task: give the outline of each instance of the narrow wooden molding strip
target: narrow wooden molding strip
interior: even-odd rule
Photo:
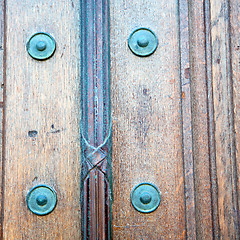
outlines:
[[[3,194],[4,190],[4,170],[3,149],[3,145],[4,141],[3,134],[3,121],[4,123],[3,114],[3,88],[1,88],[0,91],[0,176],[1,174],[0,181],[0,187],[1,191],[0,192],[0,216],[1,214],[0,221],[0,239],[3,239],[3,208],[4,204],[3,202],[4,198]],[[6,39],[5,35],[6,23],[5,25],[6,13],[6,1],[1,1],[0,4],[0,77],[1,81],[0,83],[1,85],[5,83],[5,79],[6,69],[5,60],[4,56],[6,51],[5,47],[5,43]]]
[[[234,8],[230,7],[233,1],[225,0],[210,0],[211,33],[212,57],[211,55],[212,73],[212,82],[214,118],[214,132],[216,164],[217,195],[218,209],[219,231],[218,235],[220,239],[240,239],[239,226],[239,206],[238,202],[239,196],[238,175],[237,166],[239,165],[237,157],[237,144],[235,118],[238,118],[238,114],[234,114],[238,109],[237,97],[232,94],[236,91],[237,85],[234,85],[233,79],[233,68],[232,63],[234,50],[238,45],[236,42],[231,46],[232,37],[234,38],[238,32],[234,30],[231,20],[231,16]]]
[[[192,120],[191,97],[190,68],[189,45],[189,35],[188,2],[187,0],[179,1],[179,23],[180,53],[180,67],[182,99],[182,118],[183,150],[184,171],[185,187],[185,200],[186,222],[186,229],[187,239],[196,239],[196,216],[195,212],[194,179],[194,173],[193,150],[193,143]]]
[[[81,108],[82,112],[81,129],[82,165],[81,185],[82,223],[82,239],[111,239],[111,123],[110,100],[110,62],[109,39],[109,4],[108,0],[81,0],[81,7],[82,11],[81,20],[81,43]]]
[[[205,33],[206,39],[205,43],[206,55],[206,68],[207,90],[208,112],[208,118],[209,140],[209,156],[210,160],[211,182],[211,195],[212,201],[211,206],[212,204],[213,234],[213,239],[220,239],[219,232],[219,225],[218,202],[217,177],[216,154],[215,135],[214,112],[213,92],[212,65],[212,56],[211,33],[211,17],[210,0],[204,1],[205,16],[204,14],[205,26]]]
[[[3,102],[3,81],[4,61],[4,30],[5,26],[4,17],[4,13],[5,9],[4,5],[4,1],[1,1],[0,4],[0,86],[0,102]]]

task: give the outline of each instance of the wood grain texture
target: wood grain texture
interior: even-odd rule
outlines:
[[[2,183],[3,183],[3,165],[3,110],[4,109],[0,108],[0,165],[1,163],[0,168],[0,185],[1,189],[0,196],[0,207],[1,211],[0,230],[0,240],[3,232],[2,216],[3,218],[3,195],[2,191],[3,187]]]
[[[209,151],[210,145],[209,147],[208,106],[208,91],[207,80],[208,78],[206,69],[212,65],[206,65],[206,43],[205,14],[204,1],[201,0],[189,1],[189,20],[190,24],[189,28],[190,40],[190,47],[191,91],[192,116],[193,132],[193,144],[194,166],[194,174],[196,210],[196,233],[197,239],[213,239],[212,203],[211,184],[211,165]]]
[[[240,139],[240,56],[240,4],[238,0],[180,0],[150,0],[140,1],[110,0],[112,104],[113,134],[113,239],[165,239],[240,239],[239,233]],[[4,168],[0,170],[3,197],[2,214],[2,222],[3,231],[0,238],[4,240],[26,239],[81,239],[80,172],[80,28],[80,4],[78,0],[22,1],[6,0],[6,15],[4,15],[4,2],[0,1],[0,106],[0,146],[4,143],[4,159],[0,148],[0,161]],[[54,212],[44,217],[39,217],[28,211],[26,203],[26,195],[32,187],[42,183],[47,184],[54,188],[58,195],[58,203]],[[148,214],[142,214],[136,211],[131,204],[130,197],[131,189],[141,182],[151,182],[161,190],[162,198],[159,208],[155,212]],[[130,34],[138,27],[148,27],[156,33],[159,41],[159,46],[154,54],[146,58],[136,57],[128,48],[127,41]],[[31,59],[26,50],[26,43],[32,34],[39,31],[49,32],[57,41],[57,49],[54,56],[46,61],[41,62]],[[4,137],[2,142],[2,105],[4,105]],[[33,130],[38,132],[34,138],[28,133]]]
[[[82,225],[82,239],[94,240],[97,239],[101,240],[105,239],[108,240],[112,239],[111,208],[112,197],[111,170],[111,111],[110,107],[111,103],[110,98],[110,61],[109,22],[109,0],[82,0],[81,3],[81,94],[81,111],[82,115],[81,124],[81,146],[82,154],[81,189]]]
[[[0,4],[0,85],[1,83],[0,90],[0,105],[2,105],[3,99],[3,85],[4,87],[3,80],[3,63],[4,47],[4,1],[1,1]]]
[[[113,129],[113,189],[114,193],[113,212],[113,239],[186,239],[185,224],[184,184],[182,152],[181,107],[180,75],[179,71],[180,65],[178,29],[178,6],[177,1],[144,1],[144,5],[138,1],[112,0],[110,4],[111,14],[111,51],[112,107]],[[130,193],[134,186],[142,182],[150,182],[156,185],[162,193],[162,200],[159,207],[155,212],[148,214],[141,214],[132,207],[130,200]],[[141,58],[136,56],[128,49],[127,40],[133,30],[141,26],[151,28],[159,38],[159,46],[155,53],[147,58]]]
[[[220,230],[219,235],[220,239],[239,239],[239,229],[238,202],[236,158],[234,121],[233,110],[233,90],[231,58],[231,47],[230,10],[229,1],[223,0],[219,1],[213,0],[211,2],[211,23],[212,29],[211,33],[212,39],[212,67],[213,89],[215,131],[216,153],[217,178],[218,186],[218,200],[219,222]]]
[[[211,5],[210,0],[204,1],[204,9],[205,29],[205,33],[206,63],[206,67],[207,89],[207,98],[208,104],[207,103],[208,112],[208,124],[209,148],[209,152],[211,183],[211,188],[212,210],[212,221],[213,239],[219,239],[219,223],[218,200],[218,191],[217,176],[216,153],[215,129],[214,114],[213,88],[212,67],[212,54],[211,21]]]
[[[80,73],[80,54],[79,37],[80,33],[79,20],[79,1],[64,0],[60,1],[37,1],[27,0],[21,1],[7,0],[6,13],[7,26],[6,33],[6,70],[5,137],[5,149],[4,204],[3,239],[7,240],[16,239],[80,239],[80,180],[79,123],[80,113],[79,105],[80,99],[79,95]],[[31,187],[41,183],[48,184],[56,190],[58,198],[57,208],[49,215],[42,217],[35,215],[28,210],[26,202],[26,196]],[[57,45],[55,55],[47,61],[36,61],[29,56],[26,50],[26,44],[31,35],[40,31],[48,32],[55,38]],[[34,137],[28,133],[33,130],[38,134]]]
[[[2,202],[3,200],[3,188],[2,181],[4,176],[3,171],[3,95],[4,77],[5,73],[4,68],[4,48],[5,50],[4,43],[4,37],[5,23],[4,25],[5,19],[5,5],[3,1],[1,1],[0,4],[0,81],[1,85],[0,92],[0,189],[1,187],[0,196],[0,209],[1,214],[0,231],[0,239],[3,233],[2,229],[3,225],[2,226],[3,206]]]
[[[235,140],[236,158],[234,167],[236,171],[236,190],[235,194],[238,199],[236,206],[237,208],[234,214],[236,220],[238,219],[237,225],[240,226],[239,220],[240,216],[240,208],[239,210],[240,202],[240,194],[239,190],[240,182],[240,175],[239,177],[240,171],[240,93],[239,95],[240,89],[240,81],[239,83],[240,75],[240,53],[239,55],[240,47],[240,2],[237,0],[230,0],[230,6],[229,10],[230,10],[231,42],[231,61],[232,73],[233,101],[234,120]],[[240,231],[239,226],[237,231]]]
[[[182,137],[184,176],[185,201],[185,205],[186,213],[185,211],[186,227],[186,239],[196,239],[196,210],[194,173],[193,139],[192,116],[191,91],[191,81],[190,61],[189,36],[189,8],[188,1],[183,0],[179,2],[179,35],[180,57],[180,65],[181,91],[182,99],[181,97],[182,115]]]

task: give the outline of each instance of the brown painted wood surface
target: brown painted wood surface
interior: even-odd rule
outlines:
[[[239,197],[240,107],[239,86],[240,58],[240,4],[238,0],[165,0],[161,1],[153,0],[140,1],[112,0],[110,4],[111,48],[111,87],[113,134],[113,152],[112,156],[113,178],[113,240],[144,239],[239,239]],[[0,83],[4,82],[0,90],[0,103],[4,100],[3,159],[0,170],[2,194],[1,239],[7,240],[18,239],[81,239],[80,184],[80,24],[80,5],[78,0],[45,1],[15,0],[0,1]],[[57,192],[59,201],[56,209],[49,216],[39,217],[31,213],[26,207],[26,196],[30,188],[40,183],[44,183],[53,187]],[[134,186],[142,182],[151,182],[158,187],[162,195],[161,204],[155,212],[148,214],[141,214],[132,207],[130,200],[130,193]],[[156,33],[159,41],[159,46],[154,54],[146,58],[137,57],[128,49],[127,42],[130,32],[139,27],[148,27]],[[26,52],[26,43],[30,36],[37,31],[47,31],[56,39],[57,47],[55,55],[47,61],[41,62],[32,59]],[[31,129],[39,132],[35,138],[28,135]],[[3,99],[2,94],[3,88],[5,92]]]

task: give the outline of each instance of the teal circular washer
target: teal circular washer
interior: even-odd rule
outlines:
[[[55,191],[50,187],[46,185],[39,185],[37,186],[36,186],[30,190],[27,196],[27,205],[30,211],[37,215],[46,215],[52,212],[56,206],[57,202],[57,195]]]
[[[128,45],[130,49],[135,55],[143,57],[149,56],[154,53],[157,48],[158,44],[158,40],[157,37],[153,31],[147,28],[138,28],[132,32],[128,40]]]
[[[38,60],[45,60],[49,58],[54,54],[56,47],[56,43],[54,39],[51,35],[47,33],[40,32],[31,36],[31,37],[27,43],[27,50],[30,56],[35,59]]]
[[[161,196],[159,191],[156,186],[150,183],[142,183],[134,187],[134,188],[131,193],[131,201],[134,208],[138,211],[142,213],[150,213],[156,210],[159,205],[161,200]]]

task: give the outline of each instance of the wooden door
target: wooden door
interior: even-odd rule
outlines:
[[[239,183],[240,99],[239,94],[240,88],[239,77],[240,23],[239,19],[240,5],[239,0],[109,0],[110,14],[111,100],[112,130],[112,187],[113,191],[112,212],[112,239],[154,239],[239,239]],[[1,0],[0,5],[0,68],[1,86],[0,90],[1,144],[0,192],[1,224],[1,240],[39,239],[81,239],[81,199],[80,195],[81,175],[80,125],[81,79],[81,6],[79,0],[21,0]],[[56,191],[58,200],[57,205],[53,212],[45,216],[34,215],[27,207],[26,197],[30,189],[40,184],[47,184]],[[161,203],[154,212],[146,214],[136,211],[131,204],[130,194],[133,188],[144,181],[154,184],[161,191]],[[158,39],[158,48],[150,57],[139,57],[133,54],[128,47],[128,39],[133,30],[143,26],[154,31]],[[26,49],[26,43],[35,32],[47,32],[53,36],[57,45],[56,51],[52,57],[45,61],[38,61],[30,57]],[[100,1],[91,0],[86,2],[90,5]]]

